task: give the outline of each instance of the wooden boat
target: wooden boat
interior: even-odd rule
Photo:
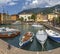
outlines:
[[[34,40],[33,39],[34,34],[31,32],[27,32],[27,33],[23,35],[19,44],[21,48],[25,47],[27,45]]]
[[[48,37],[57,42],[60,43],[60,34],[58,32],[51,30],[46,30],[46,31],[48,35]]]
[[[0,28],[0,38],[12,38],[19,35],[20,33],[20,31],[16,29],[11,28],[7,28],[4,27]]]
[[[47,34],[44,30],[40,29],[42,30],[38,30],[38,32],[36,34],[36,38],[41,45],[43,48],[43,46],[47,39]]]

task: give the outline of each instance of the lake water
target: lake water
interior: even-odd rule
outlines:
[[[22,36],[24,34],[28,31],[30,31],[34,33],[35,34],[36,34],[36,32],[41,28],[35,28],[30,25],[24,24],[26,25],[1,25],[2,28],[2,26],[7,27],[11,27],[19,29],[21,32],[21,34],[20,35],[15,37],[16,38],[2,38],[3,40],[16,47],[20,48],[19,44],[20,40],[19,40]],[[33,42],[28,45],[22,49],[25,49],[23,50],[36,51],[41,51],[42,49],[40,43],[37,41],[35,36],[34,35],[34,39]],[[60,44],[55,42],[52,40],[48,38],[45,44],[44,45],[44,50],[47,50],[45,51],[50,50],[60,47]]]

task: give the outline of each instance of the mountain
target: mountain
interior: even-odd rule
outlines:
[[[35,8],[24,10],[20,12],[19,13],[19,14],[24,13],[36,13],[34,14],[38,13],[42,13],[41,12],[44,14],[52,13],[54,9],[55,10],[56,8],[60,13],[60,5],[56,5],[56,6],[44,8]]]

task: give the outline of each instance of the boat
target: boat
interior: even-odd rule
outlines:
[[[18,36],[20,33],[21,32],[17,29],[15,29],[7,27],[1,27],[0,30],[0,38],[12,38]]]
[[[35,23],[31,26],[36,27],[43,27],[43,25],[37,24]]]
[[[12,23],[12,25],[20,25],[22,23],[19,21],[15,21],[17,22]]]
[[[60,43],[60,34],[58,32],[51,30],[47,30],[46,28],[46,31],[48,35],[48,37],[56,42]]]
[[[33,36],[35,35],[31,32],[28,32],[24,34],[21,39],[19,43],[20,47],[22,48],[26,46],[33,41]]]
[[[38,32],[36,33],[36,37],[37,41],[41,44],[42,48],[44,48],[44,43],[46,42],[47,38],[47,33],[42,29],[38,30]]]

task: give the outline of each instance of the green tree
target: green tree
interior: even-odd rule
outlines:
[[[32,14],[31,19],[33,19],[35,22],[36,16],[36,14]]]
[[[30,22],[31,17],[29,16],[28,18]]]
[[[24,19],[22,16],[20,19],[21,22],[25,20]]]
[[[60,17],[58,17],[57,19],[56,17],[56,21],[59,25],[60,23]]]

